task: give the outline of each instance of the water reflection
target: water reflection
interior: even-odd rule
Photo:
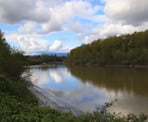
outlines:
[[[30,68],[31,78],[32,83],[42,88],[46,89],[50,88],[48,89],[61,90],[72,90],[76,88],[78,84],[77,83],[75,79],[77,78],[71,78],[70,75],[65,67],[61,66],[57,67],[59,68],[55,67],[50,67],[46,68],[40,67],[34,67]],[[69,81],[70,79],[70,83]]]
[[[118,101],[108,110],[112,111],[126,113],[131,112],[138,113],[143,112],[148,113],[148,88],[147,90],[148,84],[148,69],[137,69],[115,68],[107,68],[85,67],[69,67],[67,68],[63,66],[58,66],[56,67],[51,67],[45,68],[37,67],[33,67],[29,69],[32,75],[31,77],[30,77],[33,84],[38,86],[48,91],[48,90],[52,91],[55,95],[60,97],[61,99],[66,100],[71,104],[85,112],[91,112],[97,108],[95,107],[100,107],[106,102],[110,102],[111,100],[118,99]]]
[[[80,78],[83,82],[89,81],[90,82],[96,86],[103,88],[105,88],[109,90],[112,90],[116,92],[123,91],[130,93],[131,93],[148,96],[148,69],[139,69],[121,68],[107,68],[85,67],[70,67],[69,70],[72,74],[73,75]]]

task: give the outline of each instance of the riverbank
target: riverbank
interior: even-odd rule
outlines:
[[[83,114],[85,113],[78,109],[78,108],[67,101],[62,99],[59,99],[61,98],[55,95],[53,91],[48,89],[48,91],[45,90],[38,87],[39,86],[32,85],[34,86],[30,86],[29,89],[37,98],[39,102],[39,105],[45,107],[46,107],[50,106],[51,108],[65,112],[70,112],[75,115],[78,115]]]
[[[87,120],[87,116],[81,116],[75,117],[72,113],[64,112],[61,111],[56,109],[52,109],[51,107],[42,107],[38,105],[37,99],[31,92],[27,87],[28,87],[24,80],[15,80],[9,77],[4,75],[0,75],[0,122],[50,122],[48,121],[55,122],[53,121],[60,122],[70,122],[75,120],[82,121]]]
[[[148,65],[122,65],[110,64],[106,65],[92,64],[87,63],[89,64],[70,64],[66,63],[67,66],[82,66],[95,67],[101,67],[114,68],[148,68]]]
[[[113,67],[126,68],[148,68],[148,65],[106,65],[103,67]]]
[[[7,76],[1,75],[0,76],[0,122],[50,122],[76,122],[91,122],[89,121],[96,122],[104,122],[104,121],[108,122],[112,121],[113,122],[119,122],[117,121],[123,122],[127,122],[131,120],[136,120],[136,122],[143,122],[146,120],[147,116],[143,114],[139,115],[141,116],[136,116],[132,114],[127,115],[129,116],[123,117],[125,116],[122,117],[116,114],[109,114],[111,113],[97,111],[91,114],[85,114],[76,116],[74,115],[70,112],[63,112],[59,110],[52,109],[51,107],[44,107],[38,106],[38,103],[36,99],[32,94],[27,88],[27,86],[24,80],[18,79],[20,80],[13,79]],[[33,88],[31,91],[33,92]],[[51,95],[48,96],[52,97]],[[35,87],[34,90],[36,89]]]

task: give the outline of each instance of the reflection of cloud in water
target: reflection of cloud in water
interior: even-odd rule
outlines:
[[[44,71],[43,72],[37,71],[32,71],[32,74],[31,79],[32,83],[38,86],[40,86],[48,83],[49,81],[50,83],[49,77],[49,73]]]
[[[38,68],[34,69],[30,69],[31,71],[30,70],[31,74],[31,77],[30,77],[33,84],[34,84],[43,88],[45,87],[47,88],[50,84],[54,85],[52,84],[62,84],[60,83],[65,82],[69,81],[64,79],[66,78],[67,80],[70,76],[70,74],[68,74],[66,69],[58,69],[58,70],[53,68],[49,68],[48,70],[37,69]]]
[[[32,70],[31,73],[32,74],[31,79],[32,83],[39,86],[43,85],[48,84],[51,80],[57,83],[61,83],[63,80],[61,79],[63,79],[61,74],[59,73],[55,70],[39,71],[41,70],[37,71],[39,70]]]
[[[109,102],[114,99],[116,98],[116,94],[113,92],[107,93],[109,92],[105,89],[94,89],[92,85],[84,84],[83,85],[80,83],[81,88],[80,86],[77,90],[73,91],[69,92],[71,93],[65,95],[64,97],[63,95],[63,99],[68,99],[71,103],[75,104],[79,109],[80,107],[83,111],[87,112],[91,112],[94,111],[97,107],[101,107],[105,102]]]
[[[127,82],[117,82],[117,83],[113,80],[109,82],[112,77],[110,78],[107,74],[108,78],[108,79],[105,78],[106,74],[101,74],[100,77],[103,75],[104,76],[98,83],[97,80],[94,84],[91,80],[91,77],[82,82],[80,79],[75,76],[71,75],[67,68],[61,68],[57,67],[59,68],[50,68],[46,70],[38,70],[40,69],[31,70],[32,75],[31,80],[34,84],[46,90],[52,90],[53,94],[54,94],[64,100],[66,100],[73,104],[79,108],[84,111],[91,112],[97,108],[97,107],[101,107],[106,102],[110,102],[115,99],[119,99],[118,100],[111,108],[108,109],[111,111],[120,112],[124,113],[133,112],[135,113],[144,112],[148,113],[148,109],[147,111],[148,105],[148,99],[147,97],[139,96],[133,92],[133,88],[132,90],[127,90],[128,87],[124,87],[126,83]],[[92,78],[98,78],[98,76],[96,72],[96,76],[92,76]],[[132,84],[127,84],[127,86],[131,85]],[[109,87],[111,84],[111,88]],[[124,86],[120,88],[120,86]]]
[[[62,81],[62,78],[59,73],[54,70],[55,71],[48,72],[50,73],[50,77],[54,79],[56,83],[62,83],[63,79]]]

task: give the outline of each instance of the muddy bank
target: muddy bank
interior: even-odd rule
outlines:
[[[46,90],[42,89],[37,86],[34,85],[28,88],[31,90],[31,91],[37,98],[39,102],[40,106],[46,107],[49,106],[54,109],[60,110],[66,112],[71,112],[75,115],[84,114],[84,112],[83,112],[76,107],[78,106],[75,106],[67,101],[60,98],[61,97],[56,96],[56,94],[51,90]]]

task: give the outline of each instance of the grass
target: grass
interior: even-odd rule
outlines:
[[[145,122],[148,117],[147,115],[142,114],[138,116],[133,115],[135,114],[130,114],[126,116],[122,116],[118,114],[113,114],[109,113],[105,110],[106,111],[101,111],[97,110],[93,113],[92,114],[88,113],[84,115],[75,116],[71,113],[67,113],[52,109],[49,107],[39,107],[36,98],[32,95],[28,89],[27,90],[26,83],[22,80],[15,80],[7,77],[3,75],[0,75],[0,122]]]

